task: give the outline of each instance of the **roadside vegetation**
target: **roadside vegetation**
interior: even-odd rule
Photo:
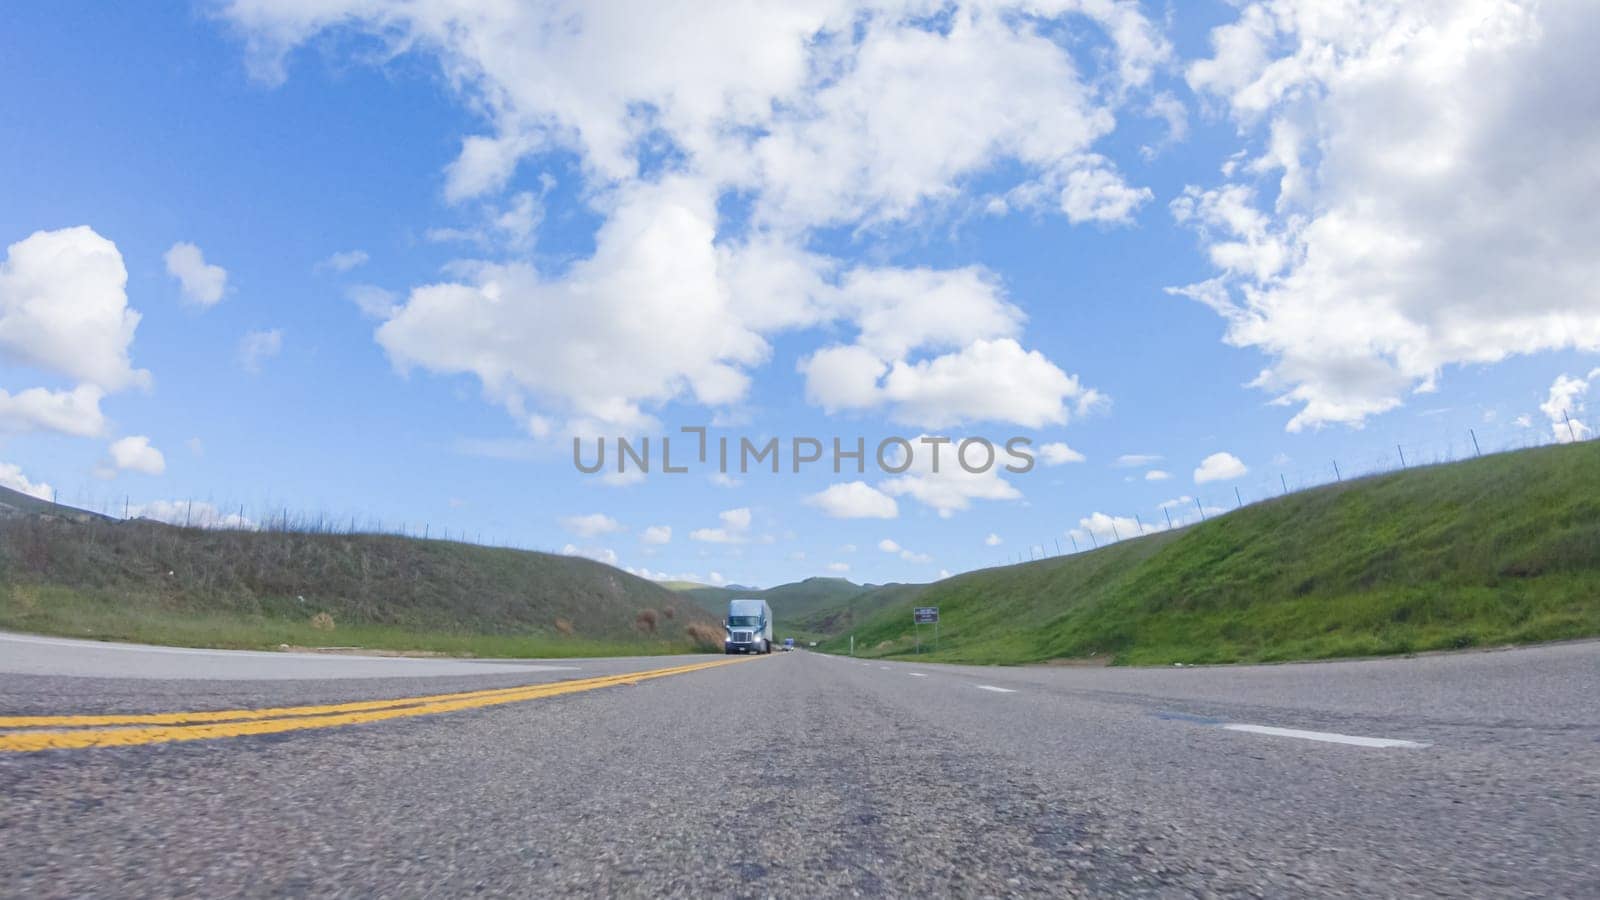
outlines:
[[[453,542],[382,535],[186,529],[146,520],[121,521],[26,499],[7,490],[0,507],[0,628],[71,636],[196,646],[254,648],[339,646],[499,657],[536,657],[686,652],[722,648],[718,619],[661,586],[587,559]]]
[[[1132,539],[1096,551],[966,574],[925,586],[899,586],[855,598],[856,607],[876,610],[853,628],[857,655],[902,656],[914,651],[913,606],[941,607],[940,646],[931,648],[932,628],[921,628],[923,647],[938,661],[1012,664],[1073,659],[1129,664],[1256,662],[1404,653],[1508,644],[1600,635],[1600,441],[1521,451],[1347,482],[1259,503],[1189,528]],[[824,648],[841,652],[849,647],[849,629],[837,631]]]

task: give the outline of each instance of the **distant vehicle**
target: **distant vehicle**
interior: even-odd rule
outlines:
[[[792,651],[796,648],[796,643],[794,638],[791,637],[784,640],[783,649],[786,651]]]
[[[758,598],[737,598],[730,600],[726,625],[725,654],[756,653],[766,654],[772,651],[773,630],[771,609],[766,601]]]

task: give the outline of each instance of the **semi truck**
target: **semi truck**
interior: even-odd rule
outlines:
[[[759,653],[764,654],[772,652],[773,628],[771,608],[766,601],[758,598],[736,598],[730,600],[726,625],[725,654],[744,653]]]

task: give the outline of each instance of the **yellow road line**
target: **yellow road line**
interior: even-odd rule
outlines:
[[[473,709],[628,684],[732,664],[747,660],[723,660],[587,679],[540,683],[514,688],[359,703],[223,712],[236,718],[249,713],[251,718],[240,721],[216,721],[204,724],[179,725],[172,723],[200,721],[195,717],[219,713],[179,713],[154,715],[162,724],[140,719],[147,727],[101,728],[0,733],[0,752],[27,752],[51,749],[76,749],[211,739],[327,728]],[[118,718],[122,724],[137,717],[14,717],[2,721]],[[108,723],[80,721],[76,724],[101,725]]]

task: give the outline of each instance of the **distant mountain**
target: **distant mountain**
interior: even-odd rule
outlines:
[[[735,586],[715,587],[672,582],[668,585],[703,609],[719,617],[725,614],[729,600],[738,597],[751,597],[765,599],[773,609],[777,627],[800,627],[799,623],[810,619],[823,610],[847,606],[851,600],[873,590],[874,586],[857,584],[841,578],[813,577],[798,582],[762,589]]]

